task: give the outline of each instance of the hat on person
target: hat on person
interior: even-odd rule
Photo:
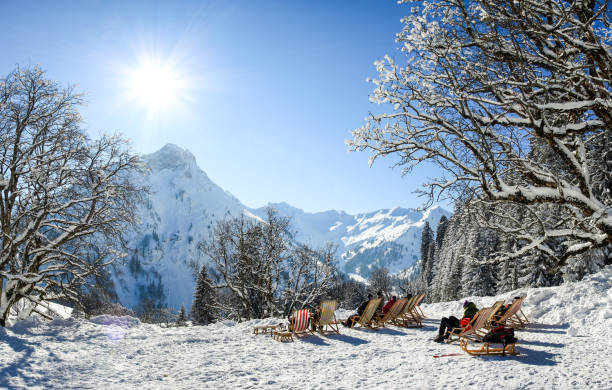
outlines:
[[[463,307],[464,308],[466,308],[470,303],[467,299],[465,302],[464,300]]]
[[[368,293],[368,299],[374,298],[372,297],[374,296],[370,293],[369,295]]]
[[[382,296],[383,294],[383,293],[380,289],[377,293],[378,296]]]

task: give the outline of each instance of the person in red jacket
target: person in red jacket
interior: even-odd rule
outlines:
[[[387,313],[391,308],[395,302],[396,302],[397,298],[396,296],[392,296],[392,298],[383,306],[382,311],[383,315]]]

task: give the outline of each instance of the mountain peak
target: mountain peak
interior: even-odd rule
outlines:
[[[159,170],[168,169],[175,170],[182,167],[189,166],[195,166],[196,162],[195,158],[189,150],[183,149],[172,143],[168,143],[156,152],[143,156],[143,158],[152,170]]]

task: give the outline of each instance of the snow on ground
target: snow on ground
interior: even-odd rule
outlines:
[[[521,355],[514,357],[473,357],[464,354],[438,358],[433,355],[461,353],[457,345],[437,344],[432,341],[441,316],[461,314],[461,301],[421,305],[428,318],[423,329],[405,329],[392,326],[378,331],[341,328],[341,335],[304,337],[292,343],[280,343],[264,335],[253,335],[253,325],[282,321],[272,319],[235,323],[228,321],[211,325],[164,329],[156,325],[140,324],[135,318],[103,316],[88,321],[67,319],[45,322],[35,319],[28,319],[0,331],[0,388],[109,389],[201,389],[210,388],[233,389],[297,389],[408,388],[421,389],[438,388],[461,389],[611,389],[612,341],[608,335],[612,325],[612,266],[581,282],[550,288],[524,289],[502,295],[499,299],[526,293],[525,312],[535,324],[516,334],[521,343],[517,348]],[[470,297],[479,307],[492,303],[497,297]],[[339,315],[344,317],[351,312],[339,311]]]

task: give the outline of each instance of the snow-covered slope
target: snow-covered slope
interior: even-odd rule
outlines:
[[[121,303],[130,307],[136,307],[142,299],[149,298],[156,303],[165,304],[178,309],[183,302],[188,308],[191,303],[195,282],[193,277],[194,271],[203,260],[197,246],[200,241],[208,236],[216,220],[229,215],[239,215],[246,208],[237,199],[211,181],[208,177],[197,165],[194,157],[191,153],[169,143],[157,152],[142,157],[147,168],[141,179],[149,186],[151,191],[139,213],[141,222],[135,231],[131,233],[130,246],[134,250],[130,253],[122,273],[115,273],[115,285]]]
[[[463,353],[456,344],[438,344],[433,342],[440,317],[461,314],[461,301],[422,305],[427,318],[422,329],[405,329],[392,326],[378,331],[340,328],[341,335],[310,335],[289,343],[280,343],[264,335],[254,335],[251,328],[265,320],[236,323],[227,321],[210,325],[167,329],[155,325],[141,324],[135,318],[101,316],[91,320],[58,320],[41,323],[33,318],[6,329],[0,328],[0,387],[10,389],[59,388],[64,389],[101,388],[142,389],[248,389],[349,389],[364,388],[397,389],[612,389],[612,378],[609,374],[612,351],[609,333],[612,326],[612,266],[580,282],[549,288],[525,289],[489,298],[470,297],[480,306],[526,292],[525,313],[534,324],[517,333],[519,357],[472,357]],[[265,323],[287,322],[283,319],[267,319]],[[346,316],[348,312],[338,312],[336,316]]]
[[[192,153],[169,143],[157,152],[142,157],[147,168],[141,179],[152,190],[140,212],[141,223],[131,235],[130,241],[133,248],[122,271],[114,274],[116,289],[121,303],[134,309],[144,298],[152,299],[154,303],[167,305],[176,309],[183,303],[190,309],[195,280],[193,276],[197,266],[205,261],[197,249],[198,243],[209,236],[216,220],[228,216],[238,216],[242,213],[254,218],[264,215],[265,209],[249,209],[237,199],[211,181],[197,165]],[[357,277],[367,277],[372,267],[385,265],[394,273],[413,266],[419,257],[421,233],[423,225],[427,220],[434,230],[441,216],[450,214],[441,208],[433,208],[424,213],[413,210],[397,208],[356,215],[334,210],[317,213],[308,213],[284,203],[270,205],[282,215],[291,217],[293,227],[297,232],[296,240],[316,246],[320,246],[329,241],[338,244],[341,270]]]
[[[449,217],[450,213],[436,206],[424,212],[399,207],[355,215],[333,210],[317,213],[308,213],[284,203],[268,205],[278,210],[280,214],[291,217],[292,223],[297,232],[296,240],[316,246],[320,246],[328,240],[338,245],[340,260],[340,270],[356,276],[367,277],[372,268],[386,266],[393,274],[411,267],[420,257],[420,245],[423,226],[428,221],[434,232],[442,215]],[[262,217],[265,209],[253,209],[253,213]]]

